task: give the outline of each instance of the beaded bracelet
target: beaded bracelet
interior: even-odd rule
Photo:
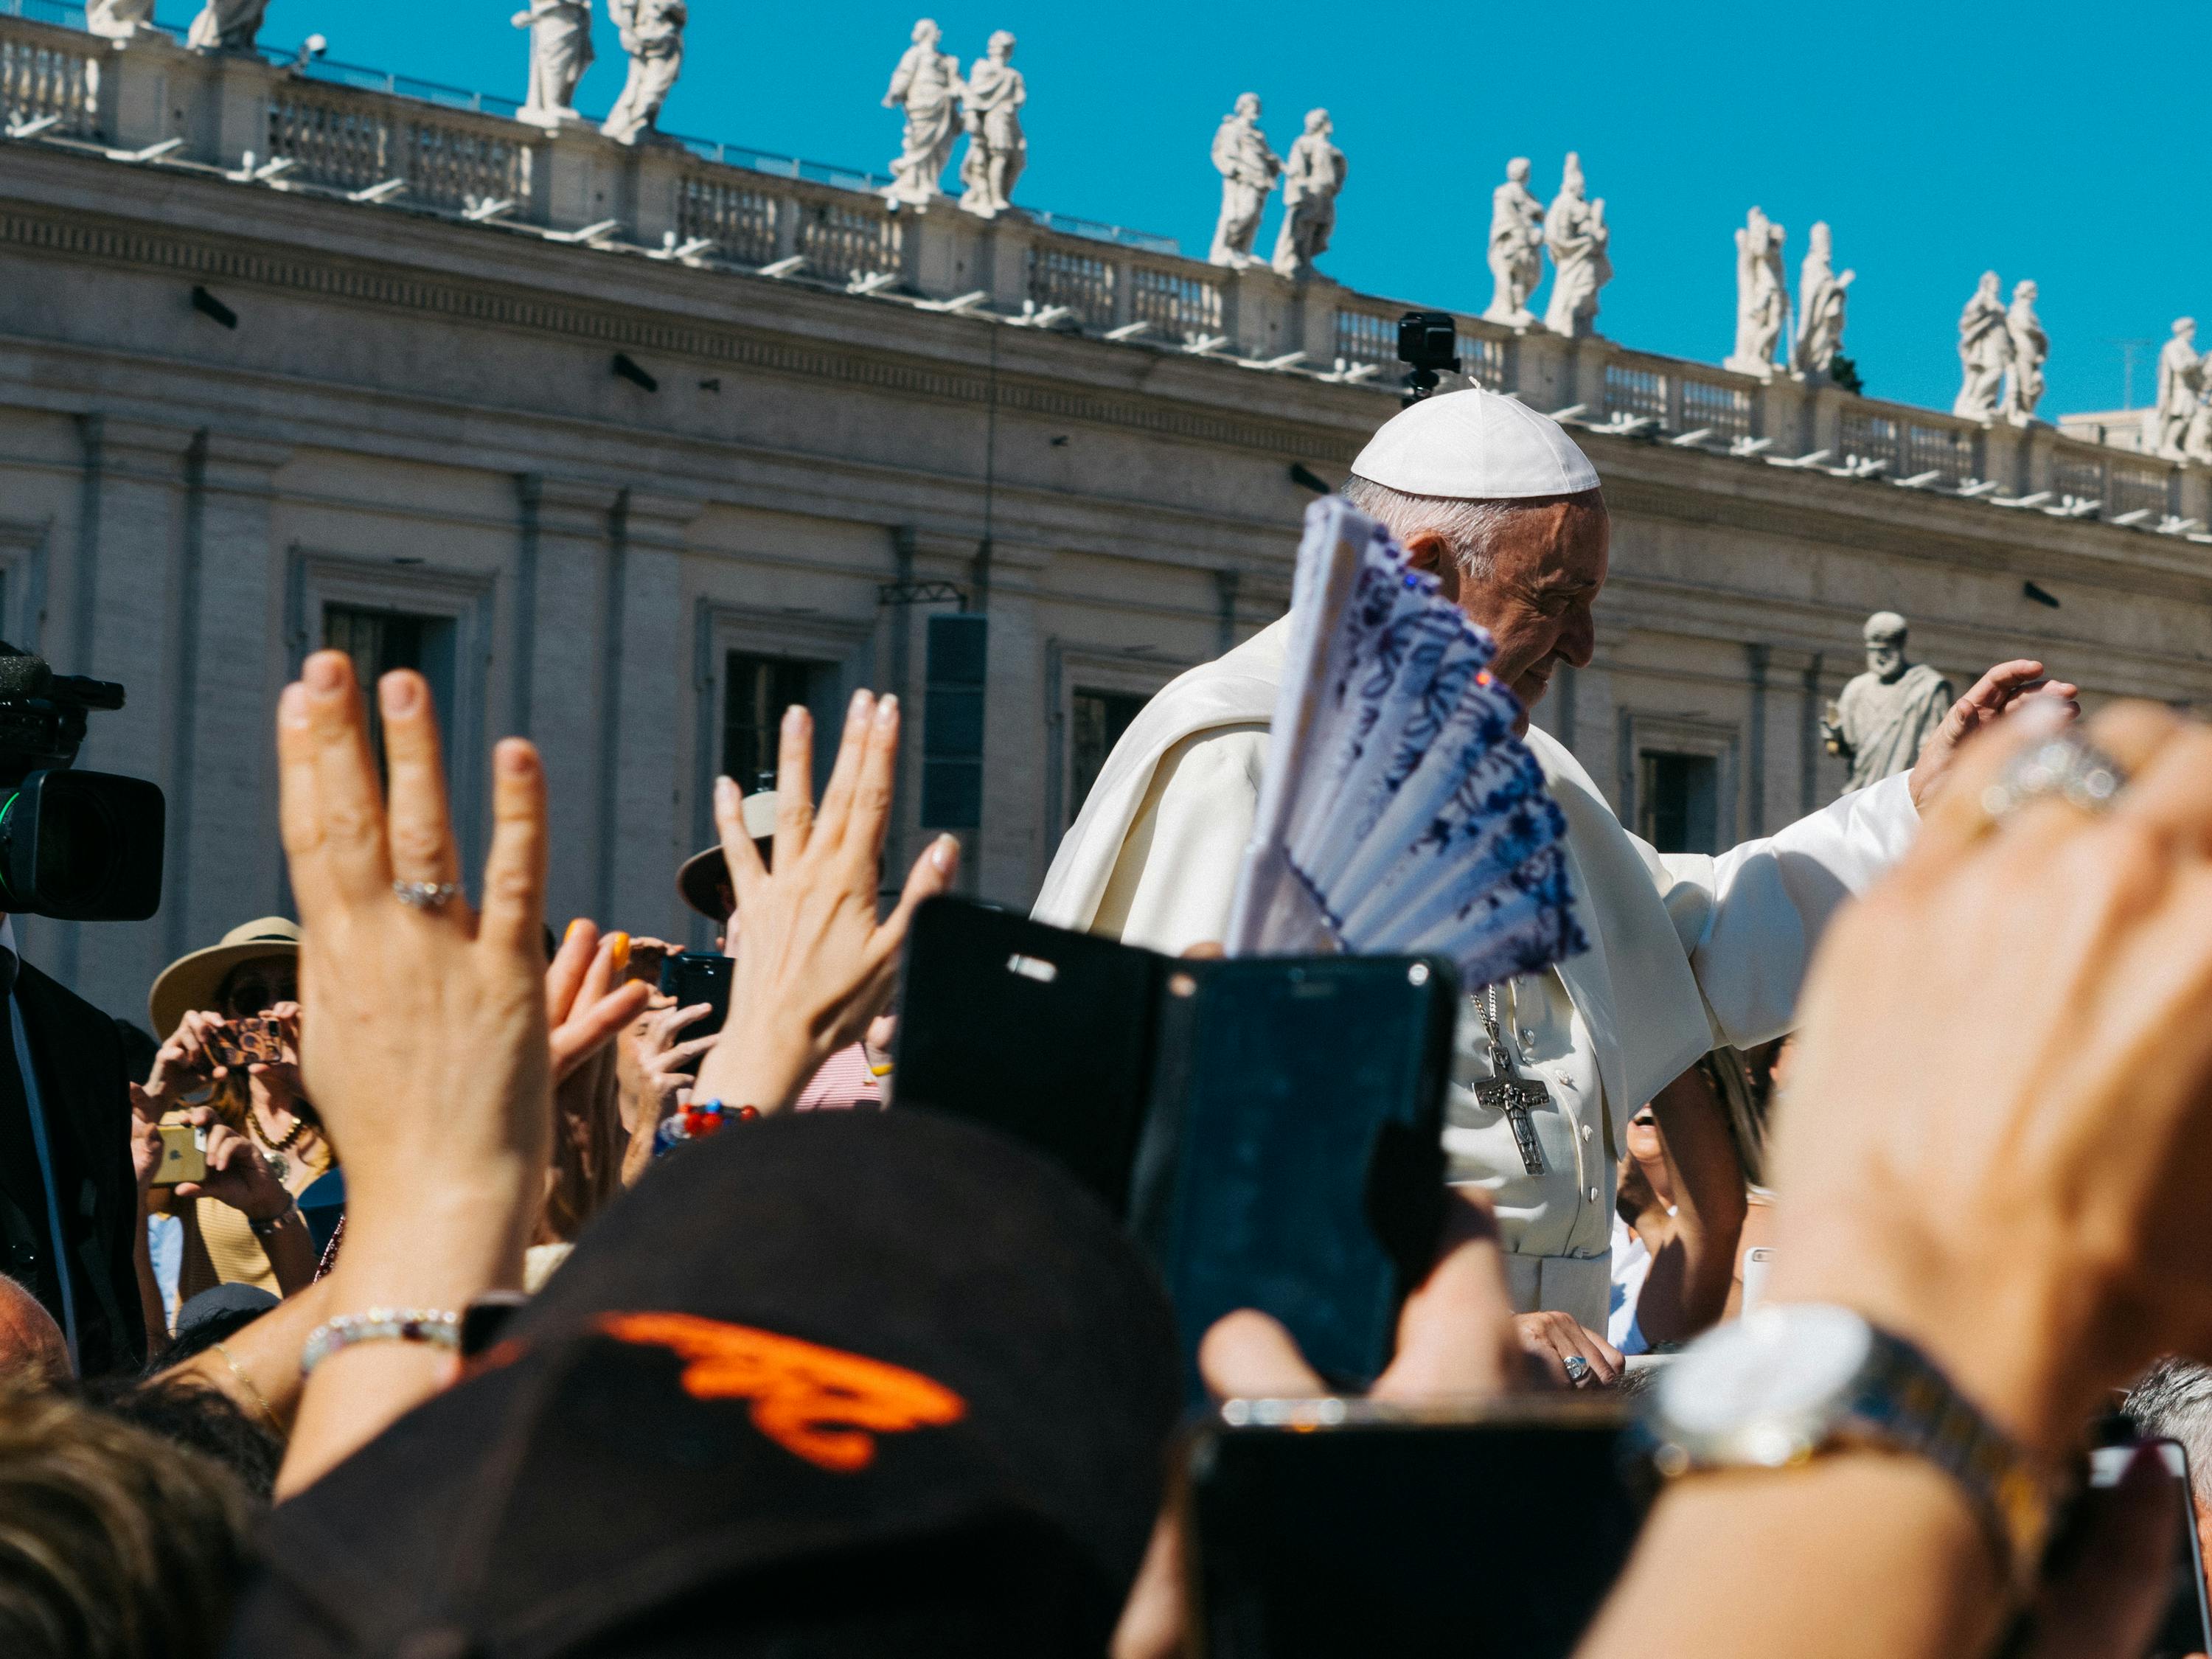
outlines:
[[[656,1131],[654,1157],[661,1157],[686,1141],[715,1133],[730,1121],[751,1121],[761,1116],[757,1108],[749,1105],[729,1107],[718,1098],[688,1106],[665,1118]]]
[[[455,1352],[460,1346],[459,1314],[446,1310],[373,1307],[361,1313],[339,1315],[318,1326],[307,1339],[301,1353],[301,1369],[303,1377],[330,1356],[345,1347],[368,1341],[390,1340],[419,1343]]]

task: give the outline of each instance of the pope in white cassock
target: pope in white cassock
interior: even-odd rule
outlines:
[[[1713,1046],[1756,1044],[1785,1032],[1808,957],[1830,914],[1899,855],[1914,833],[1923,799],[1961,739],[2031,687],[2042,665],[2021,659],[1993,668],[1954,708],[1913,770],[1849,795],[1772,836],[1717,856],[1660,854],[1623,827],[1573,755],[1540,728],[1524,733],[1568,822],[1567,860],[1589,950],[1545,973],[1510,981],[1463,1008],[1445,1134],[1451,1180],[1487,1188],[1497,1207],[1518,1310],[1564,1311],[1598,1332],[1605,1327],[1618,1125]],[[1444,593],[1497,640],[1493,672],[1533,708],[1559,665],[1587,665],[1595,647],[1592,609],[1607,576],[1610,525],[1595,469],[1559,424],[1513,400],[1472,389],[1420,401],[1386,422],[1356,460],[1344,494],[1397,536],[1415,567],[1437,571]],[[1060,848],[1034,910],[1037,919],[1171,953],[1224,937],[1240,860],[1254,818],[1289,625],[1286,618],[1165,687],[1127,730]],[[1524,1152],[1504,1112],[1476,1093],[1493,1076],[1484,1013],[1493,1014],[1512,1070],[1549,1097],[1532,1112],[1536,1155]]]

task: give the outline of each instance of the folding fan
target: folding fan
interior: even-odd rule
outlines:
[[[1517,698],[1487,672],[1495,643],[1440,593],[1434,576],[1412,569],[1395,540],[1339,496],[1310,507],[1294,580],[1291,633],[1253,834],[1240,869],[1226,947],[1231,955],[1296,952],[1439,954],[1455,963],[1467,990],[1538,969],[1587,947],[1574,915],[1564,851],[1565,823],[1534,756],[1513,729],[1522,712]]]

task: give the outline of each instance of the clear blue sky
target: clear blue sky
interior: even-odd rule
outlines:
[[[1733,231],[1754,202],[1788,228],[1791,284],[1815,218],[1833,226],[1838,264],[1857,270],[1846,343],[1873,393],[1947,408],[1957,387],[1954,322],[1982,270],[2037,279],[2052,348],[2046,412],[2119,406],[2122,338],[2162,340],[2176,314],[2212,315],[2212,218],[2201,69],[2212,57],[2212,8],[2193,3],[1875,3],[1852,8],[1587,3],[1566,8],[1488,3],[1070,4],[955,0],[933,10],[964,64],[1001,26],[1015,31],[1030,91],[1030,166],[1016,194],[1024,203],[1169,234],[1202,251],[1218,198],[1206,146],[1237,93],[1257,91],[1274,147],[1286,150],[1308,107],[1327,105],[1352,167],[1328,272],[1367,292],[1480,312],[1491,290],[1483,256],[1490,191],[1511,155],[1534,158],[1537,193],[1549,199],[1566,149],[1580,149],[1592,192],[1607,198],[1617,276],[1602,295],[1601,331],[1629,345],[1717,362],[1732,342]],[[834,7],[693,0],[686,68],[662,124],[673,131],[883,172],[897,148],[898,118],[877,104],[921,1],[849,0]],[[527,70],[524,41],[499,0],[273,0],[263,40],[283,46],[319,29],[334,58],[520,98]],[[623,60],[600,6],[599,52],[579,101],[603,112],[621,86]],[[2148,351],[2136,374],[2135,402],[2148,396]]]

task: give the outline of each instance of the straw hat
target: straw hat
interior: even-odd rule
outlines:
[[[171,963],[155,980],[149,993],[149,1012],[156,1039],[166,1041],[189,1010],[211,1008],[223,980],[233,968],[244,962],[279,957],[296,962],[302,933],[297,924],[282,916],[268,916],[245,923],[227,932],[217,945],[189,954]]]
[[[687,906],[717,923],[728,921],[732,908],[725,897],[729,880],[720,842],[690,857],[678,868],[676,886]],[[763,790],[744,797],[741,805],[744,824],[765,864],[769,863],[778,799],[775,790]]]

